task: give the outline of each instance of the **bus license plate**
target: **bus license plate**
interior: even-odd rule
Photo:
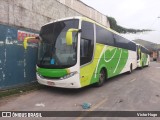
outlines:
[[[47,83],[50,87],[51,86],[55,85],[55,83],[50,81],[47,81]]]

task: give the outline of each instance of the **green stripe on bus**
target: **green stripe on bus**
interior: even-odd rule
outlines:
[[[38,74],[39,74],[46,77],[54,77],[52,78],[61,77],[65,77],[63,76],[67,75],[67,70],[65,69],[48,69],[42,68],[38,68],[37,70]]]
[[[99,74],[101,69],[104,68],[107,70],[108,78],[118,75],[124,68],[127,62],[128,58],[128,50],[114,47],[110,46],[106,46],[101,44],[96,44],[96,48],[95,55],[93,61],[93,62],[81,68],[81,85],[82,87],[87,85],[92,84],[98,81],[99,79]]]
[[[94,72],[98,63],[98,61],[102,52],[102,51],[105,46],[105,45],[100,44],[96,44],[95,48],[96,50],[94,54],[94,58],[92,62],[89,64],[85,66],[81,67],[80,71],[80,75],[81,77],[80,82],[82,87],[85,86],[89,85],[91,81],[92,77],[94,74]]]
[[[128,50],[123,49],[110,46],[106,46],[106,50],[100,59],[100,62],[98,66],[98,71],[96,72],[97,76],[97,78],[94,78],[94,74],[92,77],[91,84],[97,82],[99,79],[99,74],[101,69],[104,68],[108,71],[107,72],[106,74],[108,75],[107,77],[109,78],[117,75],[120,74],[121,70],[122,71],[126,64],[128,59]]]
[[[146,66],[147,64],[147,56],[148,58],[147,54],[143,53],[142,52],[142,56],[141,60],[142,58],[141,62],[141,66]]]

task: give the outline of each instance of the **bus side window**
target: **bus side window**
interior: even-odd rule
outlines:
[[[114,46],[115,45],[114,41],[115,42],[113,37],[113,33],[106,29],[97,25],[96,26],[96,39],[97,43],[108,45]]]
[[[83,21],[82,24],[82,30],[80,44],[80,65],[83,65],[87,63],[91,62],[93,56],[94,40],[94,29],[93,24],[85,21]]]

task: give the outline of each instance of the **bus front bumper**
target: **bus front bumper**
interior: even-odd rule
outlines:
[[[75,75],[71,77],[66,79],[61,79],[63,80],[59,79],[54,80],[56,79],[50,79],[42,77],[38,74],[37,73],[37,77],[38,83],[43,85],[55,87],[68,88],[81,88],[79,77],[79,74],[75,74]]]

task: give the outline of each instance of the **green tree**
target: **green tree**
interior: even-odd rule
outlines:
[[[125,33],[123,34],[128,33],[135,33],[133,34],[140,32],[151,31],[153,30],[145,29],[135,29],[129,28],[125,28],[117,24],[117,21],[114,19],[116,18],[110,17],[107,16],[107,18],[110,24],[110,28],[120,33]]]

